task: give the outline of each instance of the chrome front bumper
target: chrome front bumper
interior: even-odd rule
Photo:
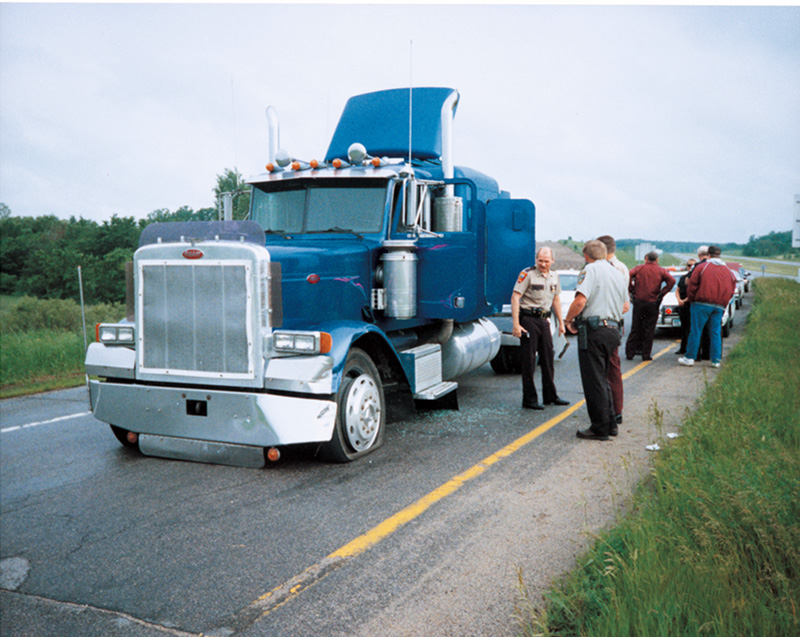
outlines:
[[[97,419],[136,433],[212,442],[264,447],[331,440],[338,406],[333,400],[306,398],[260,393],[138,385],[103,381],[90,381],[91,409]]]

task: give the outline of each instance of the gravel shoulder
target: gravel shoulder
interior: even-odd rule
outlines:
[[[412,587],[401,587],[381,612],[375,612],[353,634],[363,636],[462,636],[466,635],[501,636],[518,634],[518,624],[514,618],[521,576],[531,600],[540,601],[545,590],[554,580],[574,567],[576,558],[589,547],[598,532],[612,525],[623,512],[635,487],[648,472],[656,453],[645,448],[652,443],[671,444],[665,434],[680,431],[680,423],[696,405],[708,383],[713,383],[718,373],[706,361],[688,369],[677,365],[674,344],[670,342],[666,352],[626,381],[625,419],[617,439],[607,442],[566,440],[586,424],[585,406],[556,426],[562,429],[565,451],[552,465],[531,472],[524,454],[513,454],[459,493],[458,511],[472,511],[475,522],[467,532],[455,522],[456,510],[441,512],[441,532],[454,534],[434,569],[424,569]],[[723,359],[742,337],[741,327],[723,341]],[[425,538],[405,538],[406,547]],[[744,311],[736,316],[740,326],[744,324]],[[660,413],[658,425],[653,412]]]

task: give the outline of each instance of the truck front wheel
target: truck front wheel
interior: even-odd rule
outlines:
[[[320,447],[320,454],[325,460],[336,462],[350,462],[378,448],[383,442],[385,419],[385,402],[380,375],[376,367],[370,358],[363,350],[352,348],[346,360],[341,384],[337,396],[337,417],[332,439]]]

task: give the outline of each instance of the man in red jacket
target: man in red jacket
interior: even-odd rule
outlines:
[[[627,339],[625,349],[626,358],[631,361],[637,352],[641,350],[642,360],[652,360],[652,347],[656,324],[658,319],[660,304],[663,296],[669,292],[675,284],[675,280],[665,269],[660,267],[658,263],[658,254],[653,251],[646,254],[645,263],[630,269],[629,291],[633,297],[633,312],[631,330]]]
[[[709,258],[695,267],[689,278],[687,288],[687,299],[691,304],[691,330],[687,345],[686,356],[678,359],[678,363],[685,366],[693,366],[696,359],[701,337],[704,327],[708,323],[710,336],[710,355],[712,367],[720,368],[722,348],[721,325],[724,310],[735,292],[736,280],[734,274],[720,258],[721,252],[719,246],[709,246],[708,251]]]

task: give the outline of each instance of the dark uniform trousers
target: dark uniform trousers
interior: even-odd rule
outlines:
[[[588,344],[585,350],[578,350],[581,379],[588,412],[591,422],[591,430],[595,433],[601,435],[608,435],[611,424],[614,420],[613,400],[610,387],[607,379],[610,359],[615,349],[619,346],[621,339],[619,331],[614,328],[601,326],[593,330],[589,328],[587,338]]]
[[[523,403],[535,403],[539,402],[533,379],[537,352],[539,356],[542,380],[542,392],[544,402],[551,402],[557,398],[557,393],[554,381],[554,354],[549,322],[545,319],[533,317],[529,315],[520,315],[520,324],[528,333],[523,333],[520,343],[522,348],[521,357]]]
[[[621,362],[619,354],[619,348],[615,348],[609,359],[609,370],[607,379],[609,384],[612,396],[614,415],[621,416],[623,409],[624,395],[623,382],[621,368]]]
[[[631,359],[640,351],[643,359],[651,358],[655,328],[659,314],[660,302],[647,302],[634,299],[631,330],[627,340],[625,348],[626,358]]]

